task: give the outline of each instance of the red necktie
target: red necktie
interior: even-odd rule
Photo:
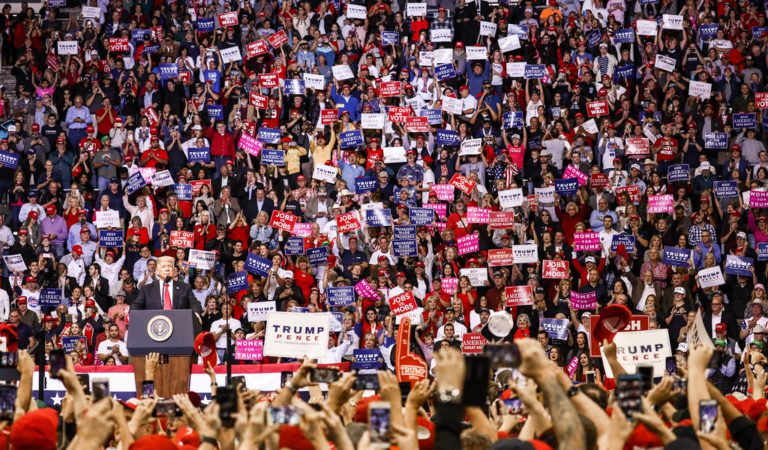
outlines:
[[[169,310],[173,309],[171,297],[169,289],[169,284],[165,282],[164,293],[164,310]]]

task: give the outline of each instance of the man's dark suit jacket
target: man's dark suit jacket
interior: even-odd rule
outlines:
[[[163,299],[161,291],[162,282],[154,282],[140,288],[139,293],[136,299],[131,305],[131,309],[144,310],[163,310]],[[193,294],[192,289],[188,284],[174,280],[172,286],[172,297],[173,309],[190,309],[198,314],[202,314],[202,308],[199,302]]]

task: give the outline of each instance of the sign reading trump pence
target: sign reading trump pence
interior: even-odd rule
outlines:
[[[272,311],[268,314],[264,348],[264,356],[280,357],[301,359],[305,357],[316,359],[326,356],[331,321],[329,313],[300,313]]]

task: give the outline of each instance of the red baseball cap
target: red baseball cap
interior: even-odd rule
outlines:
[[[209,363],[212,367],[217,364],[216,341],[214,335],[210,332],[202,332],[197,335],[194,342],[194,349],[203,359],[203,366],[207,367]]]
[[[82,255],[83,253],[82,246],[78,244],[79,245],[74,245],[72,248],[72,252],[78,254],[78,255]]]
[[[89,133],[93,133],[94,131],[94,127],[92,125],[88,125],[86,129],[86,132]]]

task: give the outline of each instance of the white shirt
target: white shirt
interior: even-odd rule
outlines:
[[[605,258],[609,256],[612,243],[613,239],[613,236],[619,234],[619,233],[612,229],[607,231],[604,229],[597,234],[601,242],[602,249],[602,253]]]
[[[467,329],[465,325],[461,323],[454,321],[453,323],[455,332],[454,335],[456,339],[461,340],[463,335],[467,333]],[[435,342],[439,341],[444,339],[444,330],[445,324],[439,328],[437,334],[435,338]]]
[[[639,311],[645,311],[646,300],[649,295],[655,295],[655,288],[653,284],[649,285],[644,285],[643,291],[635,308]]]
[[[217,320],[212,323],[210,331],[215,334],[222,331],[225,324],[228,324],[230,332],[234,332],[236,329],[241,328],[241,322],[231,317],[228,321],[222,318],[222,319]],[[217,349],[225,349],[227,342],[227,333],[222,333],[218,339],[216,343]],[[233,335],[232,340],[233,346],[234,344],[235,340]]]
[[[0,290],[0,322],[7,322],[9,315],[10,303],[8,293],[4,290]]]
[[[74,259],[67,265],[68,275],[74,277],[77,281],[79,285],[83,285],[85,276],[85,262],[82,258]]]
[[[106,354],[111,354],[113,347],[118,346],[120,355],[125,356],[130,356],[126,345],[124,341],[120,340],[119,339],[116,343],[108,339],[101,342],[97,349],[97,354],[105,355]],[[122,361],[116,355],[114,358],[116,365],[123,365]]]

